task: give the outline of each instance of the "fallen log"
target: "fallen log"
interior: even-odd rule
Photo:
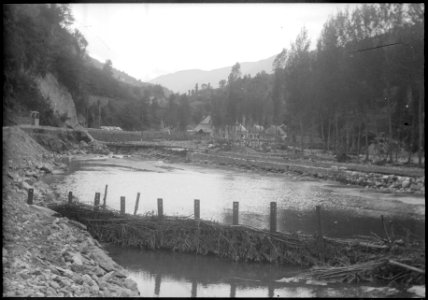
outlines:
[[[425,270],[415,267],[402,263],[398,262],[394,260],[388,260],[388,263],[392,265],[398,266],[402,268],[423,274],[425,274]]]
[[[387,245],[379,245],[371,243],[359,241],[357,240],[348,241],[350,240],[335,239],[335,238],[324,237],[324,238],[326,241],[344,245],[353,246],[358,246],[375,249],[380,249],[385,250],[391,248]]]

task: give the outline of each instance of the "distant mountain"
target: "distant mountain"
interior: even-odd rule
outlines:
[[[133,77],[122,71],[118,70],[113,67],[113,76],[118,80],[122,82],[124,82],[128,84],[140,87],[147,87],[155,85],[157,83],[153,83],[143,82]],[[96,59],[89,56],[87,56],[87,60],[88,60],[90,64],[99,69],[103,69],[104,63],[102,63]],[[172,92],[163,86],[162,86],[164,93],[165,97],[168,97],[171,93]]]
[[[219,81],[223,79],[227,80],[227,78],[231,71],[232,66],[221,68],[207,71],[196,69],[179,71],[174,73],[163,75],[151,80],[150,83],[159,84],[175,92],[185,93],[189,90],[194,89],[196,83],[198,83],[199,87],[204,83],[209,83],[214,88],[218,87]],[[255,62],[246,62],[240,63],[241,67],[241,72],[243,76],[248,74],[254,77],[258,72],[264,71],[267,73],[272,73],[272,65],[276,55],[275,55],[266,59]]]

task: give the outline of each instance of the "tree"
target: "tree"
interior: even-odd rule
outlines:
[[[110,77],[114,76],[113,75],[113,70],[112,61],[109,59],[108,58],[103,66],[103,70],[105,73],[106,74]]]
[[[291,50],[285,68],[285,78],[287,90],[286,105],[286,115],[290,125],[289,127],[295,134],[298,130],[300,134],[300,146],[303,153],[303,140],[305,133],[306,125],[310,119],[311,107],[311,80],[311,59],[309,51],[310,42],[308,38],[306,29],[304,27],[297,37],[295,42],[291,45]]]
[[[191,111],[189,103],[189,101],[186,95],[181,95],[179,99],[179,104],[177,114],[178,124],[178,128],[183,131],[185,131],[190,119]]]
[[[225,81],[227,80],[222,79],[224,80],[220,80],[219,82],[219,86],[221,89],[225,88],[227,82]]]

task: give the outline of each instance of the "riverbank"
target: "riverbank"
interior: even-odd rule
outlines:
[[[128,278],[126,271],[109,257],[99,243],[91,237],[84,225],[62,217],[46,207],[48,203],[61,202],[49,186],[39,180],[45,173],[59,173],[64,171],[66,165],[60,162],[64,154],[48,151],[26,133],[16,127],[3,127],[3,204],[3,244],[2,251],[3,273],[3,296],[32,296],[103,297],[138,296],[138,290],[135,282]],[[87,153],[85,148],[103,149],[98,143],[86,144],[80,149],[73,143],[69,143],[73,148],[66,151]],[[34,205],[26,204],[29,188],[34,188]]]
[[[144,159],[159,159],[172,162],[185,162],[200,165],[206,165],[244,170],[257,171],[269,173],[286,173],[297,176],[316,178],[326,180],[333,180],[343,184],[361,186],[370,190],[423,195],[425,194],[425,178],[424,169],[404,166],[380,166],[372,164],[366,164],[355,162],[337,162],[331,157],[321,157],[317,155],[298,156],[291,151],[283,150],[270,153],[259,152],[247,147],[223,149],[216,145],[197,140],[198,141],[165,141],[114,143],[115,145],[106,144],[114,153],[137,155]]]
[[[421,174],[407,175],[398,175],[394,174],[397,170],[390,169],[390,174],[385,170],[376,170],[376,168],[365,170],[361,167],[357,168],[353,165],[330,163],[321,164],[313,161],[293,160],[288,160],[280,157],[276,158],[241,154],[230,153],[226,152],[212,152],[208,151],[204,153],[196,152],[191,154],[189,159],[192,163],[217,165],[230,167],[232,166],[249,170],[259,170],[274,173],[287,173],[301,176],[305,176],[327,180],[333,180],[345,184],[362,186],[369,189],[387,192],[412,193],[421,195],[425,195],[425,176]],[[405,174],[409,173],[399,169],[398,174]]]

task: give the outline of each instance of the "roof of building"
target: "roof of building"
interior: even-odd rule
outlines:
[[[264,133],[271,135],[277,135],[284,136],[288,135],[286,133],[281,126],[272,125],[264,131],[266,132]]]
[[[213,132],[213,128],[211,120],[211,116],[206,116],[194,129],[194,131],[199,132],[201,131],[207,133],[211,133]]]

